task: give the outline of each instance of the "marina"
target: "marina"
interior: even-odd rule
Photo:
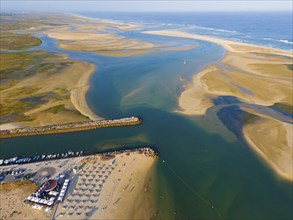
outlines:
[[[63,159],[70,158],[74,158],[84,156],[94,155],[98,153],[96,152],[91,152],[77,151],[75,152],[70,150],[68,151],[63,153],[53,154],[46,154],[31,156],[17,156],[10,158],[0,158],[0,167],[2,166],[15,165],[23,164],[53,160]],[[103,152],[97,152],[103,155],[105,157],[111,157],[112,154],[116,154],[118,152],[130,152],[134,151],[128,147],[124,146],[125,147],[120,147],[121,150],[113,150],[102,153]],[[0,179],[4,176],[2,175],[13,174],[11,175],[17,174],[23,172],[22,168],[17,170],[19,171],[7,171],[3,173],[0,173]],[[134,150],[139,151],[144,149],[146,147],[144,146],[139,146],[141,147],[136,147]],[[151,149],[152,149],[153,152],[158,152],[152,147],[147,147]]]
[[[83,151],[75,152],[74,152],[70,150],[68,152],[57,154],[50,154],[44,155],[46,154],[41,155],[31,156],[32,157],[24,156],[18,156],[10,158],[4,159],[1,158],[0,161],[0,166],[11,165],[16,164],[20,164],[34,162],[49,160],[55,159],[68,158],[80,156],[83,156]]]

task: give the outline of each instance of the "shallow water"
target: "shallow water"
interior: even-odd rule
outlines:
[[[180,51],[159,52],[130,57],[107,57],[85,52],[76,52],[57,49],[55,41],[47,37],[42,37],[43,44],[36,49],[68,54],[69,58],[93,63],[98,67],[91,79],[91,87],[87,95],[87,99],[92,110],[99,115],[106,118],[113,118],[136,115],[144,119],[141,125],[133,127],[120,127],[70,133],[8,139],[1,140],[1,157],[10,157],[16,155],[30,155],[63,152],[70,149],[75,151],[82,150],[89,152],[101,152],[109,150],[148,145],[154,146],[159,152],[160,157],[156,168],[157,176],[157,200],[159,212],[159,217],[183,219],[240,219],[292,219],[292,185],[281,181],[253,154],[240,138],[235,143],[225,139],[218,134],[203,129],[200,121],[177,113],[178,107],[177,98],[183,87],[194,74],[206,65],[216,62],[224,56],[224,50],[220,46],[203,41],[146,35],[134,32],[124,35],[130,39],[146,40],[156,43],[160,42],[186,45],[197,43],[198,47],[190,50]],[[230,108],[224,113],[223,122],[232,122],[227,115],[239,115],[236,109]],[[179,80],[180,75],[188,80],[183,83]]]

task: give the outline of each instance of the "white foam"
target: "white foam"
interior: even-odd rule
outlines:
[[[287,40],[277,40],[280,42],[287,44],[293,44],[293,42],[291,42]]]
[[[199,29],[208,30],[220,32],[231,33],[235,34],[239,34],[239,32],[230,30],[220,29],[215,28],[205,27],[194,25],[189,25],[189,27]]]

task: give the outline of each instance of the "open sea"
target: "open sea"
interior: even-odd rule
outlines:
[[[240,132],[242,111],[230,104],[238,100],[219,98],[214,104],[228,105],[219,112],[217,106],[211,108],[204,117],[186,116],[178,113],[178,98],[185,84],[202,68],[223,58],[225,51],[221,46],[208,42],[191,39],[148,35],[143,34],[139,31],[125,31],[118,34],[128,39],[134,39],[157,43],[184,45],[197,44],[196,48],[183,51],[156,52],[128,57],[109,57],[86,52],[77,52],[59,49],[55,40],[41,35],[42,45],[34,49],[67,54],[70,58],[92,63],[98,67],[92,76],[87,101],[94,112],[105,118],[115,118],[135,115],[143,118],[143,124],[133,127],[120,127],[70,133],[38,136],[22,137],[0,140],[1,159],[18,155],[34,155],[63,152],[69,150],[77,151],[96,152],[150,145],[158,150],[160,156],[155,168],[156,176],[155,182],[156,188],[155,197],[159,219],[240,219],[275,220],[292,219],[292,184],[278,178],[250,149],[243,140]],[[292,50],[292,13],[286,13],[143,13],[76,13],[83,16],[116,20],[143,25],[144,30],[167,29],[179,28],[189,32],[288,50]],[[185,77],[187,81],[180,81],[179,77]]]
[[[101,12],[97,13],[89,12],[87,13],[77,13],[84,16],[95,17],[116,20],[145,25],[154,29],[163,29],[182,28],[189,32],[194,33],[228,39],[236,41],[249,43],[276,48],[288,50],[292,50],[293,46],[293,12],[212,12],[206,12],[164,13],[109,13]]]

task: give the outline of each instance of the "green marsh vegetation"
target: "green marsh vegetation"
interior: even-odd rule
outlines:
[[[65,109],[65,106],[57,103],[66,100],[70,100],[70,93],[66,87],[52,87],[52,91],[42,91],[42,84],[37,81],[45,82],[47,78],[58,73],[71,65],[73,62],[63,58],[64,56],[43,51],[32,50],[34,51],[16,52],[7,52],[1,51],[0,68],[0,76],[1,80],[0,87],[1,94],[0,107],[1,107],[0,112],[1,124],[10,122],[29,121],[34,120],[35,116],[24,114],[28,111],[42,106],[41,105],[51,102],[56,102],[56,107],[52,107],[49,112],[56,113]],[[31,83],[27,83],[26,80],[31,80]],[[38,77],[35,80],[34,77]]]
[[[7,89],[5,88],[10,87],[25,78],[32,76],[36,74],[56,73],[67,66],[69,66],[67,62],[63,60],[63,61],[60,60],[61,56],[55,54],[42,51],[13,52],[5,52],[1,51],[0,67],[0,71],[1,83],[0,90]]]
[[[28,35],[24,34],[17,34],[6,32],[1,32],[0,37],[0,49],[3,50],[24,50],[37,46],[41,44],[41,40],[33,36]]]
[[[57,105],[53,107],[47,109],[46,111],[51,113],[56,114],[60,111],[65,109],[65,108],[64,104],[60,104],[62,105]]]

